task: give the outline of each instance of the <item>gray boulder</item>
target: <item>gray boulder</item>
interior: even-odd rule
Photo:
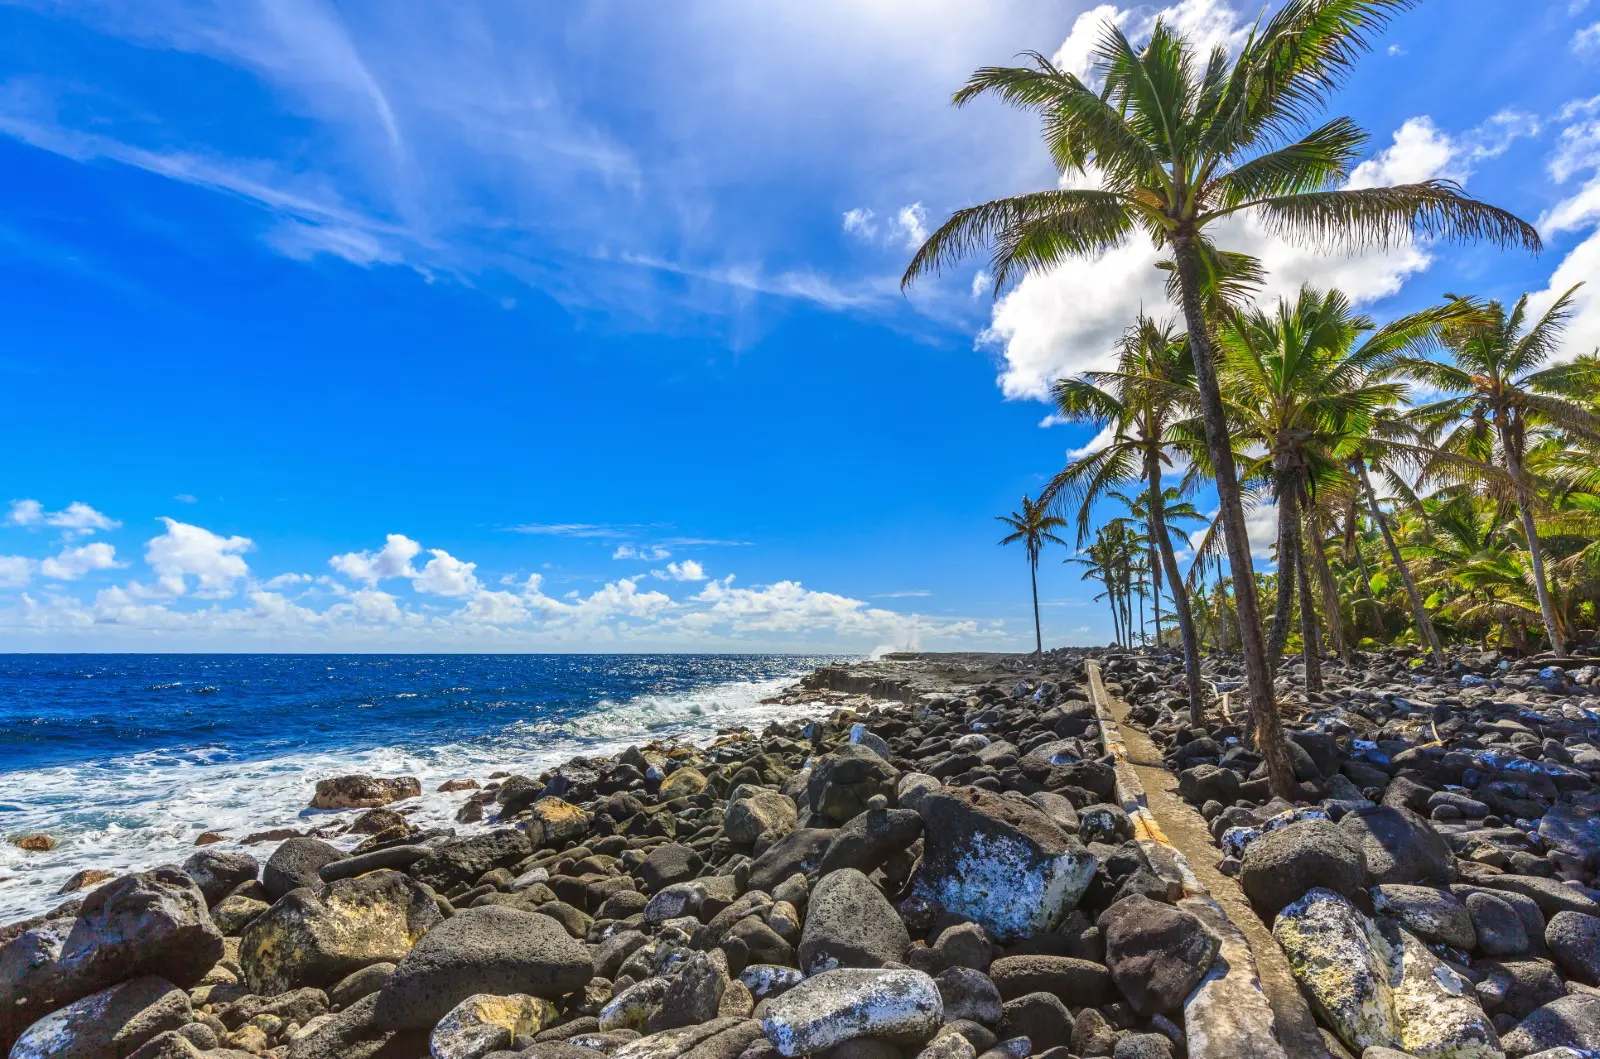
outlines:
[[[1374,910],[1394,917],[1409,930],[1426,940],[1440,942],[1466,952],[1472,952],[1477,946],[1476,932],[1466,908],[1450,891],[1404,884],[1382,884],[1371,888]]]
[[[1272,914],[1298,899],[1314,886],[1321,886],[1348,897],[1354,895],[1363,885],[1367,875],[1367,863],[1360,844],[1331,822],[1321,819],[1303,819],[1263,834],[1245,848],[1239,881],[1249,899],[1266,913]]]
[[[894,908],[872,882],[858,870],[845,868],[824,876],[811,895],[798,952],[801,969],[810,974],[839,967],[874,968],[900,961],[910,943],[907,929]]]
[[[244,852],[227,851],[206,847],[197,851],[184,861],[182,867],[205,896],[208,906],[214,906],[240,885],[253,881],[258,877],[260,866],[256,858]]]
[[[381,1030],[428,1029],[464,998],[480,993],[503,995],[522,993],[551,1000],[581,990],[594,974],[590,953],[555,920],[540,914],[492,905],[464,909],[425,934],[399,962],[393,975],[377,996],[372,1023]]]
[[[793,831],[798,818],[798,810],[794,800],[779,792],[765,788],[742,786],[733,792],[733,796],[724,814],[723,829],[729,840],[739,844],[753,844],[764,835],[779,837]]]
[[[1119,900],[1101,915],[1099,922],[1106,943],[1106,962],[1113,980],[1136,1012],[1147,1017],[1179,1011],[1186,997],[1207,973],[1221,945],[1194,915],[1137,894]]]
[[[373,964],[399,962],[424,933],[443,921],[432,894],[420,884],[399,872],[385,870],[339,881],[317,890],[295,889],[250,923],[241,940],[238,959],[252,990],[269,996],[299,987],[331,987],[350,974]]]
[[[1600,1050],[1600,996],[1584,993],[1575,993],[1556,999],[1532,1012],[1517,1026],[1502,1038],[1501,1044],[1508,1056],[1518,1059],[1556,1048],[1569,1048],[1583,1050]]]
[[[529,856],[535,848],[525,831],[513,828],[502,828],[487,833],[451,841],[410,866],[408,873],[414,878],[441,893],[448,893],[460,884],[472,884],[485,873],[495,868],[512,866]]]
[[[1350,812],[1339,821],[1339,828],[1362,847],[1370,883],[1415,883],[1444,886],[1453,881],[1455,870],[1454,858],[1447,843],[1424,819],[1408,809],[1390,806],[1380,806],[1375,808]]]
[[[310,837],[296,837],[285,840],[270,856],[263,870],[262,883],[269,902],[276,902],[292,890],[304,887],[318,887],[323,883],[318,870],[325,865],[344,858],[346,854],[329,843]]]
[[[935,981],[924,973],[911,970],[875,970],[843,968],[812,976],[769,1002],[760,1027],[770,1043],[782,1056],[793,1057],[819,1052],[854,1039],[870,1037],[901,1043],[918,1043],[932,1037],[942,1023],[943,1002]]]
[[[867,809],[869,800],[879,796],[893,803],[900,774],[898,770],[876,752],[861,744],[847,744],[830,754],[824,756],[813,768],[807,784],[807,798],[814,816],[836,825],[849,820]]]
[[[1002,1015],[1002,995],[995,982],[983,973],[968,967],[956,966],[946,969],[934,978],[941,996],[946,1020],[965,1019],[985,1025],[994,1025]]]
[[[975,787],[946,788],[924,797],[919,810],[924,826],[924,856],[912,884],[912,893],[931,899],[946,911],[981,924],[993,939],[1004,943],[1052,930],[1076,905],[1099,866],[1095,857],[1076,839],[1066,833],[1038,807],[1024,800],[1003,797]]]
[[[118,1059],[135,1051],[156,1035],[190,1023],[193,1017],[187,993],[165,980],[151,975],[132,979],[81,999],[42,1018],[24,1032],[10,1051],[10,1059]]]
[[[796,873],[807,874],[816,871],[827,848],[836,833],[835,828],[801,828],[791,832],[772,844],[751,864],[748,882],[749,889],[769,891]]]
[[[865,873],[870,873],[888,862],[890,858],[911,846],[922,834],[922,819],[918,813],[909,809],[873,809],[860,814],[841,826],[824,854],[818,871],[825,875],[841,868],[853,868]]]
[[[1590,985],[1600,984],[1600,917],[1569,911],[1558,912],[1548,921],[1545,932],[1545,941],[1555,961],[1568,976]]]
[[[1465,906],[1472,923],[1479,953],[1492,957],[1521,955],[1529,951],[1529,939],[1522,919],[1508,902],[1492,894],[1476,892],[1466,895]]]

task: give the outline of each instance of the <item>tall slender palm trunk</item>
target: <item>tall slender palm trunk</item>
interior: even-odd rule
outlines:
[[[1288,639],[1290,623],[1293,618],[1300,553],[1299,544],[1299,520],[1297,508],[1297,492],[1293,483],[1281,475],[1278,488],[1277,571],[1277,592],[1274,615],[1267,640],[1268,661],[1274,672],[1280,664]]]
[[[1256,740],[1267,766],[1271,793],[1292,799],[1296,791],[1295,773],[1276,706],[1272,677],[1261,632],[1259,607],[1241,497],[1208,324],[1201,302],[1200,259],[1194,231],[1178,230],[1171,241],[1179,282],[1182,308],[1194,362],[1209,455],[1214,469],[1235,594],[1235,604]]]
[[[1162,571],[1158,546],[1152,541],[1149,550],[1148,562],[1150,569],[1150,578],[1153,613],[1154,643],[1157,648],[1161,648],[1162,634],[1161,591],[1162,587]],[[1152,518],[1152,532],[1154,523]]]
[[[1343,664],[1350,665],[1350,653],[1342,625],[1342,607],[1338,592],[1323,545],[1324,537],[1316,504],[1308,500],[1305,506],[1305,528],[1309,536],[1306,546],[1310,553],[1318,579],[1323,600],[1324,616],[1328,629],[1332,648]]]
[[[1517,504],[1529,554],[1542,620],[1553,652],[1558,656],[1566,654],[1566,647],[1546,576],[1541,544],[1539,540],[1519,445],[1512,444],[1503,425],[1500,432],[1508,469],[1515,484]]]
[[[1364,460],[1357,459],[1355,463],[1372,516],[1379,527],[1392,561],[1405,587],[1422,643],[1433,655],[1436,667],[1442,673],[1445,668],[1442,646],[1415,582],[1399,551],[1386,517],[1381,509]]]
[[[1146,454],[1146,474],[1151,489],[1150,516],[1151,530],[1156,538],[1157,548],[1170,588],[1175,616],[1178,623],[1184,657],[1186,685],[1191,721],[1197,726],[1203,722],[1204,704],[1199,646],[1186,586],[1180,573],[1165,521],[1164,499],[1161,494],[1161,471],[1159,457],[1152,451]]]
[[[1037,589],[1037,557],[1034,557],[1030,563],[1030,575],[1036,635],[1036,654],[1042,662],[1042,637],[1040,621],[1040,613]]]
[[[1318,620],[1313,601],[1309,575],[1303,547],[1296,549],[1296,578],[1299,601],[1299,612],[1302,641],[1302,655],[1305,672],[1305,691],[1310,692],[1322,691],[1321,648]]]

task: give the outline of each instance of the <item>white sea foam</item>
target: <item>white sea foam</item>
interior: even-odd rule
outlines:
[[[623,703],[602,701],[590,713],[564,721],[517,724],[495,737],[423,749],[390,747],[348,752],[315,752],[241,761],[218,747],[147,752],[95,763],[0,774],[0,825],[10,835],[40,831],[57,838],[58,846],[48,853],[31,853],[0,842],[0,924],[42,912],[68,899],[56,892],[75,872],[88,867],[120,873],[185,860],[202,831],[221,831],[236,841],[255,831],[336,823],[356,815],[307,810],[316,780],[342,774],[416,775],[425,795],[398,808],[416,808],[408,817],[419,825],[452,827],[464,833],[475,829],[453,821],[467,793],[432,793],[444,779],[485,778],[491,771],[535,772],[584,753],[611,753],[653,738],[708,739],[718,728],[745,725],[758,729],[770,721],[795,715],[795,707],[760,702],[793,683],[793,678],[724,683],[679,694],[641,696]],[[218,848],[243,848],[264,861],[276,843],[237,847],[231,841]],[[354,845],[356,836],[334,844]]]

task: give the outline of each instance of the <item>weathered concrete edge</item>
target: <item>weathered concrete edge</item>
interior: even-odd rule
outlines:
[[[1167,883],[1182,907],[1196,915],[1218,937],[1222,947],[1211,969],[1184,1002],[1184,1028],[1189,1059],[1233,1059],[1245,1055],[1267,1059],[1287,1059],[1287,1053],[1277,1038],[1275,1015],[1261,983],[1249,941],[1196,877],[1185,856],[1169,842],[1148,807],[1145,791],[1130,763],[1120,729],[1110,711],[1109,698],[1096,660],[1085,660],[1085,671],[1105,750],[1113,758],[1118,802],[1134,823],[1135,835],[1155,870]]]

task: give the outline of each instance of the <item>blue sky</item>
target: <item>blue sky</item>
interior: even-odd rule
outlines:
[[[1032,645],[1025,562],[994,523],[1093,433],[1043,422],[1048,380],[1095,364],[1139,307],[1162,308],[1153,252],[1138,245],[1022,283],[997,303],[973,290],[980,261],[902,297],[895,282],[917,238],[957,206],[1054,181],[1030,120],[991,104],[953,110],[947,98],[971,70],[1033,47],[1072,66],[1106,17],[1137,33],[1160,9],[1067,2],[904,0],[547,4],[154,0],[0,5],[1,335],[0,648],[15,650],[532,650],[1014,648]],[[1600,273],[1600,3],[1429,0],[1399,19],[1333,106],[1372,131],[1372,157],[1354,179],[1373,183],[1446,176],[1540,224],[1549,248],[1539,257],[1441,245],[1333,260],[1280,244],[1241,224],[1228,242],[1263,256],[1275,296],[1307,280],[1346,287],[1379,317],[1424,305],[1448,289],[1514,299]],[[1104,642],[1111,621],[1059,553],[1040,568],[1046,636],[1054,642]],[[1226,0],[1185,0],[1165,12],[1194,37],[1226,43],[1241,24]],[[1572,351],[1600,345],[1600,291],[1581,299]]]

